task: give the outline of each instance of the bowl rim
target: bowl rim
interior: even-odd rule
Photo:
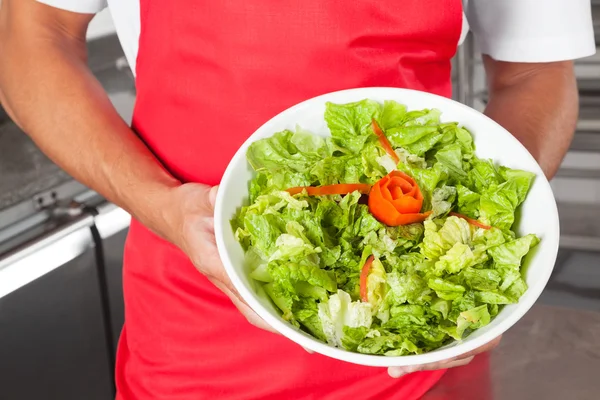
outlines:
[[[236,290],[253,311],[269,325],[284,336],[305,348],[332,358],[360,365],[379,367],[422,365],[452,359],[471,352],[501,336],[525,315],[537,301],[545,287],[552,273],[558,252],[560,231],[557,206],[549,182],[535,159],[529,152],[513,135],[492,119],[474,109],[454,100],[431,93],[411,89],[388,87],[362,87],[336,91],[320,95],[303,101],[278,113],[254,131],[236,152],[227,167],[221,181],[222,185],[230,181],[235,173],[233,166],[242,156],[245,160],[247,147],[257,139],[256,134],[287,114],[333,96],[347,94],[351,95],[376,91],[385,96],[385,92],[413,96],[417,93],[421,96],[425,95],[464,109],[478,118],[485,118],[490,125],[494,125],[504,132],[507,140],[511,140],[514,146],[520,146],[530,158],[536,170],[536,184],[541,184],[544,190],[549,193],[548,199],[553,212],[548,218],[552,219],[549,225],[556,228],[545,233],[544,240],[553,252],[551,256],[551,267],[546,268],[543,275],[537,277],[536,283],[528,288],[529,295],[516,303],[517,307],[502,321],[477,337],[464,341],[454,341],[455,344],[418,355],[389,356],[364,354],[334,347],[298,330],[280,317],[275,317],[262,305],[254,291],[246,287],[234,268],[224,240],[224,229],[231,229],[229,223],[223,224],[220,217],[223,213],[224,190],[218,190],[215,209],[215,236],[218,252],[227,274]],[[370,98],[366,93],[364,98]]]

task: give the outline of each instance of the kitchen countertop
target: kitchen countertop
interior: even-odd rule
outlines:
[[[29,200],[36,194],[46,191],[72,179],[67,173],[63,171],[45,156],[25,134],[12,122],[12,121],[8,120],[0,124],[0,211],[22,202]],[[126,121],[130,121],[135,97],[135,90],[132,76],[126,65],[118,67],[116,62],[123,54],[117,39],[114,35],[88,42],[88,62],[97,79],[101,82],[118,111]]]
[[[436,387],[424,396],[422,400],[529,400],[533,399],[556,400],[591,400],[600,398],[600,312],[585,311],[546,305],[537,303],[527,315],[505,334],[501,343],[490,355],[477,358],[468,366],[449,370]]]
[[[32,198],[36,193],[47,190],[71,179],[69,175],[49,160],[21,130],[13,122],[9,121],[0,126],[0,210],[1,210],[26,199]]]

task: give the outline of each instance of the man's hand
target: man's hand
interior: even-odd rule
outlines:
[[[224,269],[217,250],[214,233],[214,206],[218,188],[200,184],[188,183],[173,189],[173,198],[177,213],[174,233],[167,234],[168,238],[183,251],[185,252],[200,273],[204,275],[216,286],[231,299],[234,304],[250,323],[260,328],[276,333],[276,331],[267,324],[244,302],[232,284]]]
[[[437,370],[457,367],[469,364],[473,359],[475,355],[489,351],[495,348],[501,342],[501,337],[499,337],[485,345],[461,356],[451,359],[445,360],[440,362],[408,367],[392,367],[388,368],[388,374],[393,378],[398,378],[407,374],[420,371]]]

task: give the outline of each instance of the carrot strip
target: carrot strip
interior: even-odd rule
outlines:
[[[392,159],[396,165],[400,162],[400,160],[384,133],[379,126],[375,119],[372,119],[372,127],[374,132],[379,139],[380,144],[386,152]]]
[[[465,220],[470,224],[478,227],[484,229],[488,230],[492,228],[493,227],[484,224],[476,220],[455,212],[450,212],[449,215],[464,219]]]
[[[332,184],[334,185],[313,186],[299,187],[295,187],[287,189],[287,192],[293,195],[301,193],[305,190],[309,196],[335,195],[339,195],[348,194],[353,192],[358,191],[363,194],[368,194],[371,188],[371,185],[365,184]]]
[[[395,221],[396,226],[413,224],[414,223],[419,223],[425,221],[429,215],[433,212],[429,211],[424,213],[406,214],[402,214],[396,218],[396,223]]]
[[[367,278],[374,260],[374,256],[372,255],[368,257],[368,258],[363,267],[361,271],[360,280],[360,295],[363,302],[368,302],[368,301]]]

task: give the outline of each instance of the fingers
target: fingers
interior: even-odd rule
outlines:
[[[237,292],[233,287],[229,281],[225,282],[209,278],[210,281],[226,295],[227,295],[234,304],[238,309],[246,318],[251,324],[259,328],[278,334],[279,333],[275,330],[263,320],[242,300],[240,296]]]
[[[204,275],[230,299],[251,324],[268,331],[278,333],[258,316],[243,300],[231,282],[223,266],[216,247],[214,232],[214,208],[218,190],[218,186],[211,187],[197,184],[188,184],[181,187],[186,198],[184,209],[189,210],[185,216],[182,228],[184,241],[180,246],[187,254],[200,273]]]
[[[452,368],[467,365],[473,360],[474,356],[471,356],[466,358],[455,360],[442,361],[442,362],[426,364],[416,366],[398,367],[388,367],[388,374],[393,378],[398,378],[407,374],[422,371],[436,370]]]
[[[416,366],[400,367],[392,367],[388,368],[388,374],[393,378],[398,378],[409,373],[420,371],[445,369],[463,366],[469,364],[477,354],[489,351],[496,347],[501,342],[501,336],[488,343],[472,351],[455,358],[435,363],[424,364]]]
[[[218,186],[214,186],[210,189],[208,198],[212,209],[214,210],[215,205],[216,203],[216,199],[219,186],[217,185]]]
[[[241,298],[237,292],[234,293],[229,290],[227,286],[224,285],[220,282],[214,282],[216,286],[224,292],[232,301],[236,307],[246,318],[252,325],[256,327],[276,334],[281,334],[274,329],[269,325],[252,310]],[[314,354],[314,352],[308,348],[302,347],[304,350],[310,354]]]

